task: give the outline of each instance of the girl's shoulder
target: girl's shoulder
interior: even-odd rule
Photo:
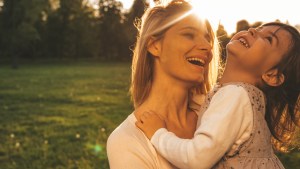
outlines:
[[[234,88],[232,89],[242,87],[249,92],[251,91],[260,93],[261,92],[262,94],[262,91],[257,87],[255,85],[243,82],[228,82],[230,83],[225,83],[223,84],[217,83],[214,88]]]
[[[219,84],[218,83],[214,89],[215,90],[222,91],[231,90],[232,94],[234,92],[239,92],[242,94],[246,92],[248,96],[249,97],[251,102],[263,101],[264,103],[265,97],[265,96],[262,90],[261,90],[257,87],[251,84],[242,82],[230,82],[232,83]]]

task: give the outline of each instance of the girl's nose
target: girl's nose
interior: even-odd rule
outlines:
[[[248,31],[252,36],[256,36],[257,32],[258,31],[254,28],[249,28]]]

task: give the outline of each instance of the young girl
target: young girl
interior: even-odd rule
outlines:
[[[176,166],[183,169],[232,168],[262,168],[269,169],[284,168],[274,153],[272,148],[271,139],[272,136],[277,143],[284,145],[289,142],[295,130],[296,125],[299,125],[300,57],[300,34],[296,29],[288,25],[275,22],[277,23],[268,23],[256,29],[251,28],[247,31],[241,31],[235,35],[227,46],[227,60],[224,72],[218,83],[211,92],[207,95],[204,103],[198,113],[198,120],[197,127],[193,139],[182,139],[164,129],[169,125],[164,123],[157,114],[151,111],[145,112],[141,118],[136,124],[145,134],[161,155]]]

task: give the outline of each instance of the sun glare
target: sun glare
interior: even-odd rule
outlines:
[[[231,0],[222,1],[218,0],[190,0],[194,6],[195,10],[199,15],[201,17],[207,18],[211,23],[214,26],[221,24],[224,26],[226,31],[230,34],[236,31],[236,23],[241,20],[245,19],[251,24],[259,21],[262,22],[270,22],[274,21],[278,19],[282,22],[288,22],[292,25],[300,24],[299,13],[298,15],[299,8],[294,0],[285,0],[284,2],[281,0],[277,1],[269,0],[252,0],[247,2],[243,1]]]
[[[91,6],[92,7],[95,9],[99,9],[99,4],[98,6],[99,0],[88,0],[88,2]]]
[[[272,0],[253,0],[245,2],[246,1],[230,0],[187,0],[193,4],[194,12],[198,14],[200,18],[207,19],[209,20],[214,29],[217,29],[218,25],[221,24],[223,25],[228,34],[234,33],[236,30],[236,25],[238,21],[245,19],[251,24],[252,24],[258,21],[263,22],[269,22],[274,21],[278,19],[283,22],[288,22],[292,25],[300,25],[299,12],[299,8],[296,0],[280,0],[276,1]],[[135,0],[115,0],[120,1],[125,9],[129,9],[134,1]],[[93,8],[97,9],[99,0],[87,0]],[[150,3],[150,7],[154,6],[154,0],[145,0]],[[162,1],[171,1],[169,0],[159,0]]]
[[[216,30],[217,29],[220,22],[220,19],[215,15],[214,14],[211,9],[212,7],[210,2],[209,4],[209,1],[192,0],[191,3],[193,6],[193,12],[197,14],[198,16],[199,17],[203,19],[207,19],[210,23],[214,30]]]

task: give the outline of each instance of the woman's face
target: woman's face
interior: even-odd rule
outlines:
[[[256,71],[257,75],[260,75],[271,69],[278,64],[281,60],[284,54],[288,51],[291,40],[291,36],[290,33],[283,29],[278,26],[265,26],[255,29],[249,29],[249,31],[242,31],[238,33],[232,38],[230,42],[227,46],[228,57],[236,58],[234,59],[228,59],[237,61],[237,65],[242,66],[250,70]]]
[[[194,15],[189,15],[168,29],[163,38],[156,43],[159,50],[156,59],[157,65],[162,71],[158,73],[164,73],[168,77],[172,78],[177,82],[190,86],[195,86],[204,81],[204,72],[208,70],[208,65],[212,58],[211,50],[212,46],[212,42],[204,22],[200,22],[199,18]]]

